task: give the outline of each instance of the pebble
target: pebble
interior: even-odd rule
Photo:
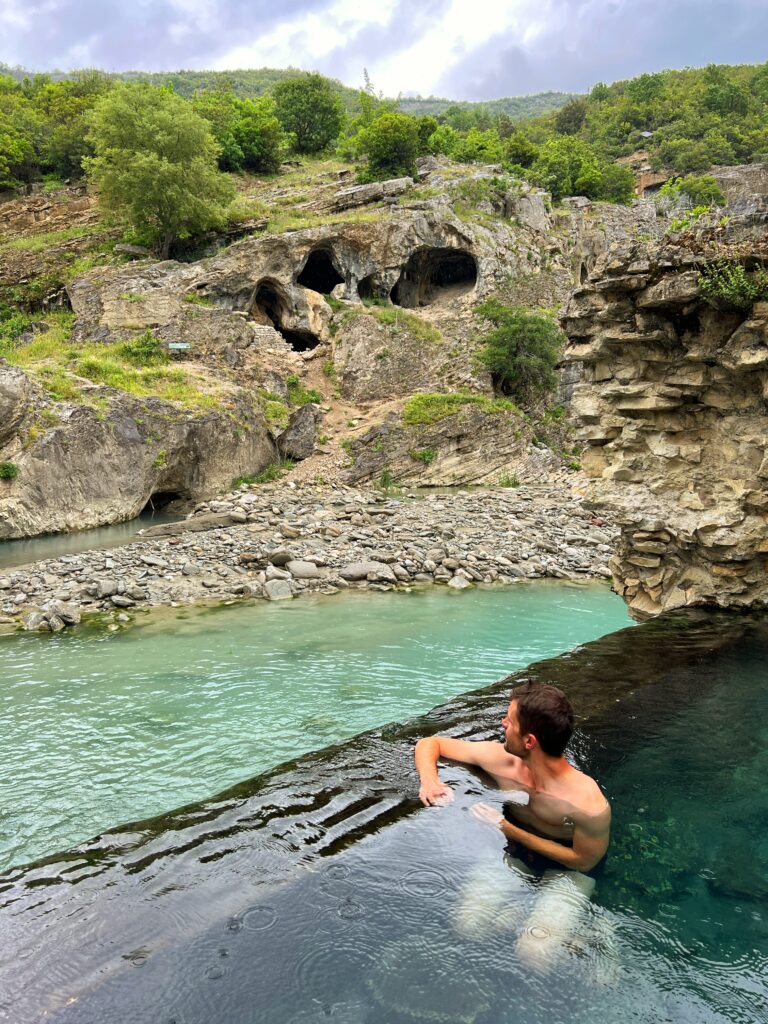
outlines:
[[[557,487],[527,485],[516,489],[464,491],[414,500],[360,487],[319,487],[307,483],[288,490],[278,483],[238,490],[215,501],[197,505],[192,519],[226,508],[232,524],[166,538],[141,537],[108,553],[93,551],[42,561],[0,574],[0,621],[29,629],[56,630],[79,622],[81,613],[162,605],[176,607],[190,602],[258,598],[282,601],[306,592],[333,593],[345,589],[404,589],[413,584],[443,584],[460,591],[478,583],[513,584],[521,579],[547,577],[563,579],[610,578],[608,564],[618,532],[605,514],[585,509],[577,498]]]

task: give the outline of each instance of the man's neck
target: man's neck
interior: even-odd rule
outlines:
[[[549,756],[537,748],[524,761],[534,780],[536,789],[546,789],[547,782],[560,780],[566,775],[574,771],[573,767],[569,763],[564,756],[557,757]]]

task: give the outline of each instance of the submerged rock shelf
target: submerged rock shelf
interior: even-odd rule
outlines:
[[[0,576],[0,622],[11,628],[23,623],[27,629],[59,630],[86,611],[113,612],[127,622],[131,608],[244,598],[284,599],[307,592],[332,593],[348,588],[383,589],[438,582],[460,590],[477,583],[512,583],[519,579],[611,577],[607,566],[615,531],[577,498],[565,496],[561,489],[524,487],[433,496],[415,502],[392,499],[375,490],[268,486],[252,490],[246,486],[223,499],[199,505],[194,515],[182,523],[156,528],[144,539],[108,552],[89,552],[23,566]]]

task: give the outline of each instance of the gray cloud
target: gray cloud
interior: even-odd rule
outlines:
[[[760,63],[768,58],[765,41],[768,36],[768,7],[760,0],[673,0],[665,3],[658,0],[555,0],[548,28],[527,50],[506,40],[492,40],[453,67],[436,85],[435,94],[475,100],[553,90],[583,92],[596,82],[626,79],[644,72],[673,67],[700,66],[710,63]]]
[[[453,98],[480,99],[555,89],[583,91],[598,80],[610,81],[661,68],[718,63],[761,62],[766,59],[765,41],[768,36],[768,4],[759,0],[541,0],[548,24],[528,43],[501,34],[471,51],[434,82],[432,93]],[[111,70],[205,68],[238,45],[264,35],[293,17],[326,9],[332,0],[194,0],[184,6],[163,0],[0,0],[0,61],[37,70],[90,65]],[[361,83],[363,68],[401,52],[416,39],[429,36],[446,6],[443,0],[399,0],[397,13],[388,26],[368,28],[310,65],[353,86]],[[413,85],[404,79],[401,90],[408,91]],[[467,17],[471,17],[471,0],[467,0]]]

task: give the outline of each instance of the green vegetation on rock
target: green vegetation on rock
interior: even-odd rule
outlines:
[[[0,462],[0,480],[13,480],[19,475],[19,467],[13,462],[6,461],[4,462]]]
[[[492,299],[477,307],[476,314],[493,326],[483,337],[484,344],[477,354],[478,361],[490,371],[495,387],[504,395],[526,402],[553,389],[557,382],[555,368],[562,352],[565,339],[563,334],[551,318],[519,307],[508,307]]]
[[[756,302],[768,299],[768,272],[762,268],[750,274],[740,261],[721,258],[708,265],[699,273],[699,286],[703,297],[711,305],[718,309],[726,311],[730,310],[747,311]]]
[[[492,414],[513,413],[520,415],[520,411],[514,402],[504,399],[494,399],[484,396],[467,392],[455,392],[453,393],[420,393],[412,396],[404,405],[402,417],[405,425],[426,425],[434,423],[460,412],[468,406],[479,407],[483,412]]]

